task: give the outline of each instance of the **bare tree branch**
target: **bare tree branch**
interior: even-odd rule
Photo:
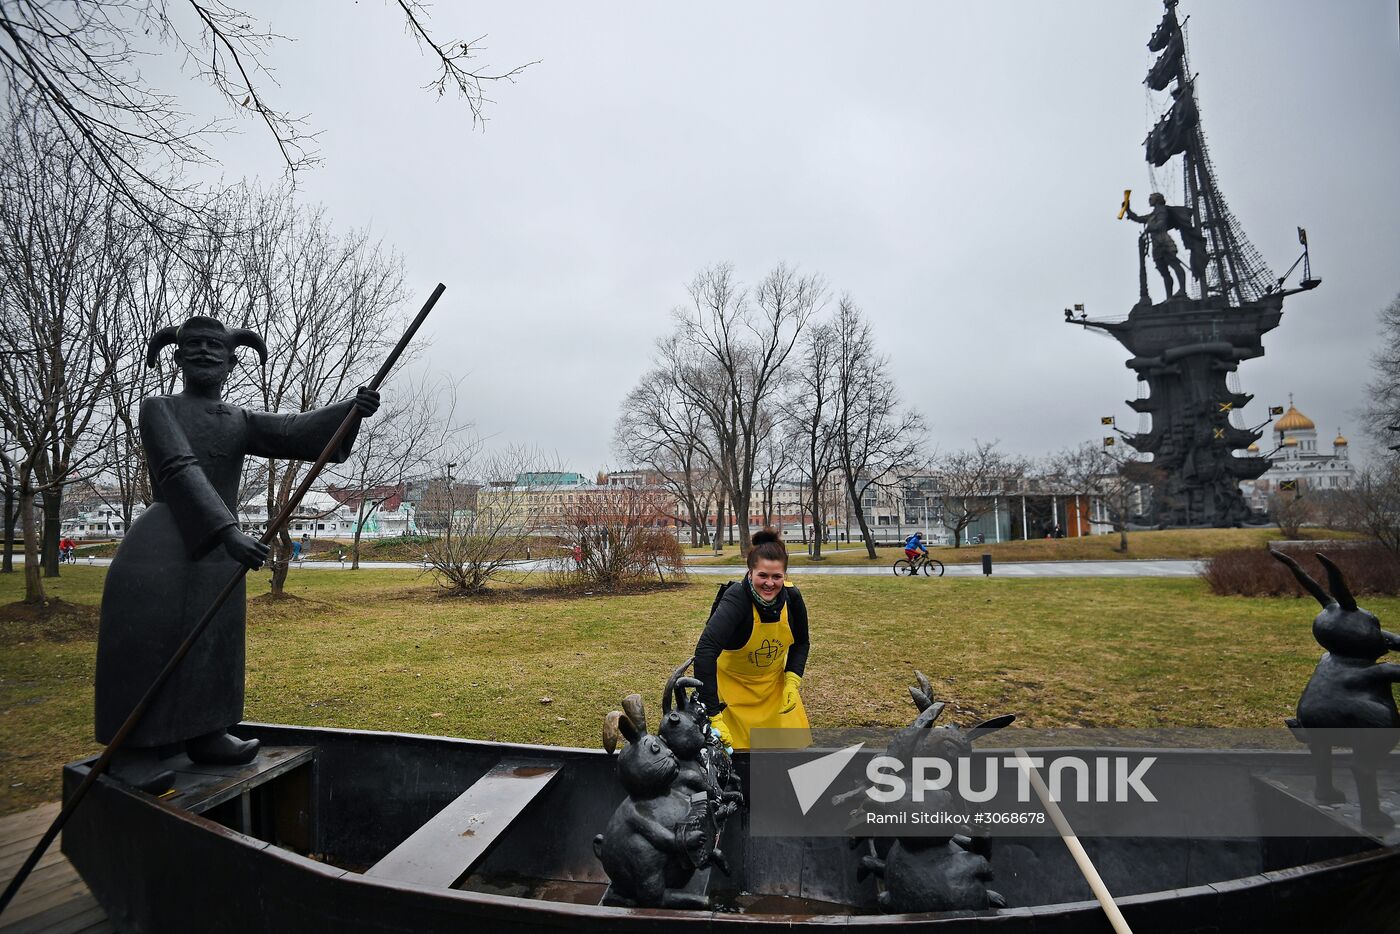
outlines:
[[[0,95],[11,110],[46,114],[58,133],[56,143],[86,168],[96,186],[155,231],[171,249],[192,221],[204,222],[209,200],[181,178],[186,165],[214,163],[209,138],[229,131],[239,116],[252,115],[274,141],[290,178],[321,161],[305,118],[274,104],[267,89],[278,84],[266,60],[277,45],[290,39],[272,32],[249,13],[222,0],[58,0],[11,0],[0,5]],[[472,67],[481,40],[440,42],[430,34],[426,6],[414,0],[396,0],[408,33],[436,60],[438,73],[428,85],[441,95],[450,87],[467,103],[474,126],[485,120],[485,86],[497,81],[514,81],[530,63],[501,71]],[[197,123],[181,109],[181,96],[150,84],[140,67],[144,59],[177,54],[196,78],[216,91],[228,105],[231,116]]]
[[[33,119],[9,122],[0,141],[0,173],[8,182],[0,188],[0,345],[13,350],[0,356],[0,423],[14,456],[6,466],[15,486],[25,542],[26,602],[46,601],[40,573],[40,545],[34,514],[36,498],[42,496],[46,521],[44,549],[49,577],[58,575],[56,548],[63,487],[102,470],[112,423],[109,417],[113,372],[124,351],[115,345],[132,259],[127,221],[117,204],[93,180],[85,165],[55,144],[55,131]]]
[[[715,446],[706,442],[704,413],[681,390],[677,383],[677,373],[664,367],[647,372],[625,399],[614,432],[614,450],[633,465],[647,468],[658,474],[686,512],[684,519],[689,526],[692,546],[708,544],[706,479],[715,475],[715,468],[706,453]]]
[[[678,329],[674,338],[659,346],[660,363],[680,374],[677,383],[684,397],[703,412],[707,421],[708,459],[718,467],[726,493],[738,522],[741,551],[748,552],[753,484],[758,449],[770,408],[778,405],[786,374],[785,365],[805,325],[826,299],[826,286],[818,275],[802,276],[783,263],[773,268],[754,290],[752,300],[735,278],[731,264],[721,263],[701,271],[688,286],[692,306],[675,312]]]
[[[934,462],[934,493],[941,500],[945,526],[954,533],[954,547],[960,547],[965,532],[971,523],[993,508],[996,497],[1015,487],[1026,470],[1026,464],[1022,459],[999,452],[996,441],[984,443],[974,439],[972,448],[943,453]]]
[[[861,505],[865,490],[902,470],[907,471],[922,466],[925,425],[921,415],[902,408],[899,390],[888,374],[888,359],[877,354],[871,328],[849,296],[842,296],[832,329],[834,384],[832,388],[833,411],[831,421],[832,451],[870,559],[876,559],[875,542]]]
[[[1143,503],[1142,496],[1149,496],[1148,488],[1162,480],[1164,472],[1137,452],[1118,454],[1100,443],[1086,442],[1077,447],[1062,451],[1050,458],[1048,466],[1048,479],[1059,484],[1065,495],[1088,495],[1099,502],[1106,518],[1120,535],[1119,552],[1127,553],[1129,547],[1128,526],[1136,517],[1135,512]]]
[[[356,508],[356,520],[351,549],[351,569],[359,568],[361,537],[367,523],[380,506],[392,497],[402,495],[409,480],[425,479],[460,448],[461,433],[467,428],[456,417],[457,385],[450,381],[398,376],[384,390],[386,402],[375,419],[363,423],[348,461],[327,468],[328,488],[334,498]]]
[[[485,97],[483,83],[504,80],[512,83],[528,67],[539,62],[534,61],[502,71],[467,67],[469,62],[483,49],[480,44],[485,36],[470,41],[452,40],[440,43],[432,38],[425,27],[427,6],[416,0],[396,0],[406,17],[406,31],[418,41],[420,48],[427,48],[438,60],[439,69],[436,79],[424,87],[434,89],[440,97],[451,87],[470,107],[474,124],[485,121],[484,108],[493,101]]]

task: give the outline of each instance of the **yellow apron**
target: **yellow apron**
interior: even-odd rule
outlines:
[[[750,731],[759,728],[791,728],[783,734],[767,734],[764,739],[766,748],[780,735],[779,747],[800,748],[810,745],[809,723],[800,695],[796,708],[786,713],[779,713],[784,701],[785,667],[788,650],[793,641],[786,600],[778,621],[762,622],[757,608],[753,608],[753,624],[750,638],[741,649],[721,651],[717,660],[717,686],[720,699],[727,705],[720,714],[736,749],[751,749]]]

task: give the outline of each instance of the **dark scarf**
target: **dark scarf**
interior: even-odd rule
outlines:
[[[771,601],[765,601],[759,594],[753,584],[751,576],[746,575],[744,580],[750,599],[758,611],[760,620],[764,622],[776,622],[781,616],[787,597],[787,587],[785,586],[780,589],[778,596]]]

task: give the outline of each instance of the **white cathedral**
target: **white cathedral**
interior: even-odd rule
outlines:
[[[1319,450],[1316,424],[1296,408],[1291,397],[1288,408],[1273,426],[1274,450],[1266,454],[1270,461],[1270,468],[1254,482],[1242,484],[1242,490],[1255,509],[1265,509],[1269,497],[1283,481],[1296,481],[1299,492],[1345,489],[1352,487],[1355,481],[1355,468],[1349,457],[1349,442],[1339,431],[1331,443],[1330,450]],[[1250,444],[1248,451],[1252,456],[1260,453],[1258,444]]]

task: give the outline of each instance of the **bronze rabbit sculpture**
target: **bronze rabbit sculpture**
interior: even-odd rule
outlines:
[[[1400,718],[1391,685],[1400,680],[1400,665],[1376,661],[1390,650],[1400,649],[1400,637],[1381,629],[1377,616],[1358,606],[1339,568],[1323,554],[1315,555],[1327,571],[1329,594],[1288,555],[1272,550],[1271,554],[1287,566],[1304,589],[1323,607],[1312,623],[1313,638],[1326,650],[1299,698],[1296,718],[1287,719],[1288,725],[1311,750],[1315,768],[1315,798],[1321,803],[1340,803],[1346,798],[1332,783],[1332,746],[1350,746],[1362,823],[1367,829],[1381,831],[1395,826],[1395,819],[1380,808],[1376,776],[1378,767],[1396,744]]]
[[[723,743],[709,727],[708,713],[697,690],[703,685],[699,680],[684,676],[693,659],[677,668],[666,683],[662,698],[663,716],[657,733],[677,757],[680,769],[675,785],[687,794],[705,793],[711,814],[715,834],[725,818],[737,811],[743,800],[739,781]]]
[[[890,913],[990,909],[1006,906],[1004,897],[987,887],[993,876],[991,864],[991,840],[986,836],[971,836],[968,827],[950,827],[948,834],[903,836],[895,838],[881,859],[872,840],[871,854],[861,858],[858,879],[873,873],[884,881],[885,890],[878,897],[879,908]],[[980,723],[965,732],[955,725],[933,728],[945,705],[932,699],[932,686],[924,673],[915,671],[919,686],[908,689],[919,712],[912,724],[899,732],[889,745],[887,754],[908,763],[915,754],[940,757],[953,764],[971,753],[971,743],[979,737],[1008,726],[1016,715],[1004,715]],[[940,809],[953,812],[965,810],[950,791],[944,790],[933,793],[945,798]],[[926,796],[922,809],[940,808],[937,799],[931,806]]]
[[[709,863],[714,842],[702,818],[697,816],[692,795],[675,787],[680,768],[677,756],[660,737],[648,732],[642,698],[634,693],[623,700],[623,711],[611,711],[605,719],[604,744],[610,754],[624,737],[628,744],[618,756],[618,775],[629,796],[617,806],[604,832],[594,838],[594,850],[611,882],[602,903],[626,906],[702,909],[708,906],[704,895],[678,891],[688,884],[698,868]]]

